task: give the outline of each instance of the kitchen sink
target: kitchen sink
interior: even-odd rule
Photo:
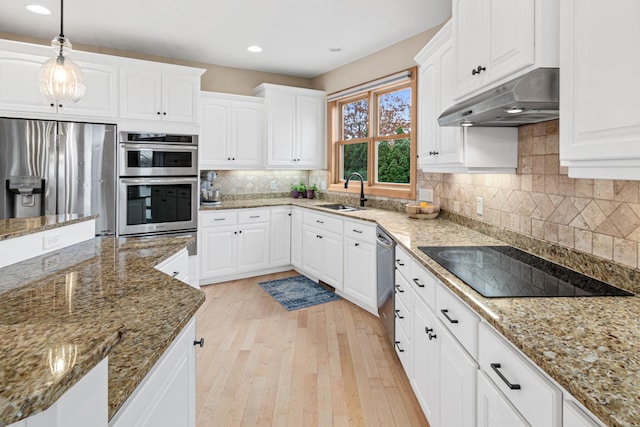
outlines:
[[[352,206],[345,205],[339,204],[327,204],[325,205],[318,205],[318,207],[324,208],[337,211],[346,212],[359,210],[359,208]]]

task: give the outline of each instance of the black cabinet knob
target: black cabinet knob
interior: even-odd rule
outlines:
[[[157,115],[161,115],[161,111],[160,113],[158,110]]]
[[[168,114],[166,112],[162,112],[164,113],[162,114],[166,116]]]
[[[202,348],[204,345],[204,338],[200,338],[200,340],[196,340],[194,341],[194,345],[198,345]]]

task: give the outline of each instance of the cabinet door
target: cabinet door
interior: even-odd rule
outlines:
[[[535,56],[534,40],[535,36],[535,0],[485,0],[487,9],[486,16],[488,21],[483,27],[488,33],[486,39],[487,44],[485,65],[487,69],[480,74],[484,86],[534,64]]]
[[[418,134],[418,153],[419,165],[423,168],[427,165],[435,163],[437,158],[433,153],[438,151],[439,127],[437,120],[440,113],[438,98],[439,75],[435,58],[430,58],[425,62],[420,64],[418,76],[418,101],[419,109],[418,120],[420,132]]]
[[[0,110],[20,111],[44,113],[54,113],[57,108],[53,105],[40,93],[38,85],[38,77],[41,66],[48,58],[43,56],[32,55],[3,51],[0,54]]]
[[[273,208],[271,214],[271,267],[282,266],[291,264],[291,219],[292,217],[291,208]]]
[[[413,388],[425,415],[431,424],[435,426],[440,425],[438,418],[438,411],[440,403],[439,382],[440,378],[439,373],[440,342],[438,338],[441,328],[437,319],[430,309],[416,299],[414,314],[414,337],[412,341],[414,346],[414,366],[412,382]]]
[[[323,232],[321,240],[323,247],[323,260],[322,277],[325,282],[337,289],[343,289],[343,239],[341,235],[327,232]]]
[[[294,156],[296,158],[294,165],[300,167],[308,168],[315,167],[319,168],[323,166],[324,162],[324,113],[326,106],[324,97],[304,96],[296,96],[296,132]]]
[[[476,427],[476,380],[478,368],[475,362],[446,330],[447,329],[441,326],[438,338],[440,342],[440,408],[439,413],[441,426]]]
[[[65,104],[59,107],[58,113],[87,116],[106,117],[116,117],[118,114],[118,88],[117,83],[118,71],[117,67],[113,66],[95,64],[91,63],[79,62],[78,64],[82,71],[85,79],[86,93],[78,102]]]
[[[161,94],[162,92],[162,78],[160,73],[152,71],[120,68],[120,116],[124,118],[146,120],[161,120],[162,114]]]
[[[200,86],[200,77],[196,76],[170,72],[162,72],[162,119],[165,120],[179,122],[197,122],[197,113],[198,97]]]
[[[236,269],[237,235],[237,229],[235,225],[231,226],[203,228],[201,230],[202,239],[200,259],[201,271],[201,278],[222,276],[235,273]]]
[[[201,96],[200,114],[201,118],[200,123],[199,154],[200,168],[228,167],[231,157],[230,119],[231,101],[219,100]]]
[[[560,108],[560,160],[602,161],[600,169],[588,170],[575,177],[634,179],[639,179],[638,166],[640,155],[640,106],[637,101],[640,90],[640,57],[637,53],[637,42],[640,38],[640,28],[637,24],[640,13],[640,2],[634,0],[598,1],[583,2],[574,0],[561,1],[561,55],[560,96],[562,100]],[[617,169],[610,166],[621,166],[622,174],[612,175]],[[599,166],[590,161],[586,166]],[[573,176],[571,168],[568,175]],[[604,21],[611,24],[601,25]]]
[[[565,400],[563,403],[563,416],[562,427],[599,427],[600,425],[590,416],[577,406],[574,402]]]
[[[302,210],[295,208],[292,209],[291,234],[291,264],[296,268],[301,269],[303,266],[303,235],[302,214]]]
[[[258,223],[256,224],[242,224],[238,226],[238,246],[237,271],[249,271],[263,269],[269,267],[270,258],[269,223]]]
[[[264,167],[263,152],[263,144],[262,140],[263,128],[262,118],[263,114],[263,106],[261,103],[241,102],[233,101],[231,108],[231,122],[232,126],[231,133],[234,146],[233,156],[235,159],[232,163],[234,167],[252,167],[259,168]]]
[[[268,96],[267,113],[267,127],[268,151],[267,166],[290,166],[293,164],[294,156],[293,150],[295,139],[296,105],[296,96],[289,94],[270,93]]]
[[[454,50],[456,56],[455,77],[456,98],[461,97],[475,90],[480,84],[480,74],[474,73],[478,66],[486,67],[485,60],[486,32],[483,28],[487,21],[485,17],[486,10],[483,6],[487,0],[453,0],[452,9]]]
[[[304,272],[309,274],[314,278],[321,279],[323,276],[323,245],[320,232],[312,227],[307,226],[303,226],[302,243],[302,259]]]
[[[529,425],[516,410],[507,400],[494,386],[484,372],[478,372],[478,422],[477,427],[495,427],[499,426],[520,427],[528,427]]]
[[[354,240],[349,238],[345,238],[344,243],[344,292],[350,295],[362,304],[369,310],[377,313],[376,250],[375,245]]]

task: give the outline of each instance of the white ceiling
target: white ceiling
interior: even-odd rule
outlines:
[[[64,7],[64,31],[70,42],[246,69],[310,78],[334,69],[441,24],[451,13],[451,0],[101,0],[66,0]],[[0,31],[50,39],[59,33],[60,0],[0,0]],[[31,3],[40,4],[50,9],[54,15],[40,16],[27,11],[24,6]],[[247,46],[256,44],[264,49],[262,53],[253,54],[246,51]],[[343,48],[339,53],[331,53],[328,48]]]

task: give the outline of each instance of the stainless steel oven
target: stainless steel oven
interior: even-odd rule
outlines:
[[[118,181],[119,191],[119,210],[118,223],[119,235],[162,233],[177,231],[195,230],[197,226],[197,212],[199,188],[198,178],[194,177],[120,177]]]
[[[198,137],[194,135],[179,135],[121,132],[118,156],[119,175],[128,177],[137,176],[198,176]]]

